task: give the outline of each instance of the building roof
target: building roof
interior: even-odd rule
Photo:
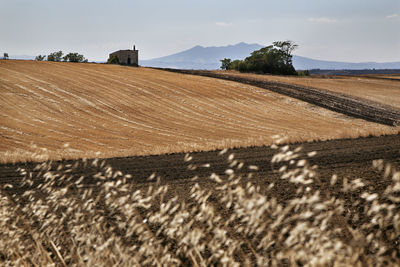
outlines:
[[[111,53],[111,54],[119,52],[131,52],[140,51],[138,50],[133,50],[127,49],[125,50],[119,50]]]

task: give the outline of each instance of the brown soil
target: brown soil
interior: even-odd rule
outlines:
[[[271,165],[271,158],[277,151],[268,147],[252,147],[228,150],[224,155],[219,155],[221,151],[199,152],[191,153],[193,160],[185,163],[184,158],[186,154],[182,153],[148,156],[144,156],[106,159],[106,163],[116,170],[132,175],[136,184],[141,187],[155,182],[147,180],[153,173],[163,181],[171,185],[171,192],[178,192],[183,198],[188,197],[181,192],[187,192],[196,181],[207,187],[207,183],[212,185],[207,178],[213,173],[224,176],[229,164],[226,158],[233,153],[236,160],[244,163],[244,167],[235,174],[247,175],[253,172],[251,180],[261,186],[268,184],[272,181],[276,183],[275,192],[277,197],[286,198],[295,193],[295,188],[291,185],[278,178],[277,166]],[[362,178],[376,188],[384,188],[391,179],[383,179],[380,174],[372,169],[372,160],[381,159],[399,165],[400,161],[400,135],[389,135],[389,136],[334,140],[321,142],[306,143],[290,146],[294,148],[302,145],[304,153],[316,151],[317,155],[308,160],[313,165],[318,165],[320,180],[324,183],[330,180],[332,175],[336,174],[340,177],[349,179]],[[16,169],[22,168],[36,176],[38,172],[33,169],[38,163],[32,163],[6,164],[0,165],[0,184],[13,184],[16,189],[22,177]],[[71,174],[78,179],[82,174],[86,177],[91,177],[97,173],[99,169],[90,165],[93,160],[89,160],[85,163],[81,160],[60,161],[64,165],[80,164],[78,168]],[[248,166],[259,166],[257,171],[249,170]],[[189,165],[196,166],[196,170],[189,170]],[[195,181],[191,181],[194,176],[199,178]],[[23,189],[19,188],[16,192],[21,193]],[[59,162],[54,162],[53,166],[58,166]],[[342,185],[338,183],[338,191]],[[205,163],[211,166],[205,167]]]

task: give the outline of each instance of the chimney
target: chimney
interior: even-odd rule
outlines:
[[[134,52],[136,50],[135,46],[134,44],[133,48]]]

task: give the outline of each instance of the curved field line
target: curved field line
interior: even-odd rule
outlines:
[[[107,157],[143,155],[205,150],[213,150],[218,148],[267,145],[273,142],[273,135],[288,135],[288,141],[295,142],[398,133],[399,129],[355,119],[311,105],[305,102],[252,86],[230,81],[180,74],[145,68],[135,68],[97,64],[82,64],[22,61],[0,61],[0,161],[5,162],[35,160],[28,155],[36,149],[31,144],[46,148],[49,159],[89,157]],[[64,143],[69,143],[69,147],[64,147]]]
[[[189,74],[222,79],[239,82],[260,87],[275,92],[314,104],[340,113],[374,122],[392,126],[400,125],[400,111],[395,108],[381,102],[378,102],[349,94],[339,93],[334,90],[321,90],[316,88],[300,86],[295,83],[285,83],[281,81],[272,80],[267,77],[256,77],[251,74],[242,74],[226,72],[218,72],[194,70],[164,69],[163,70],[185,74]],[[375,92],[375,95],[379,96],[379,92]],[[397,97],[396,93],[393,97]]]

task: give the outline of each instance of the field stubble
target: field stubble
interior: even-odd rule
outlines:
[[[272,144],[274,135],[279,134],[287,136],[289,142],[296,142],[399,133],[400,128],[385,126],[345,116],[301,101],[252,86],[222,80],[177,74],[158,70],[143,68],[132,68],[99,64],[83,64],[19,61],[0,61],[0,121],[0,162],[34,161],[39,159],[32,157],[38,148],[46,150],[44,154],[49,157],[40,160],[128,156],[210,150],[226,148],[267,145]]]
[[[400,110],[400,75],[370,75],[348,76],[320,76],[298,77],[267,75],[247,74],[236,72],[230,72],[218,71],[215,73],[220,73],[228,75],[234,75],[271,81],[280,82],[297,85],[322,89],[330,91],[344,94],[374,101],[385,105],[389,105]]]
[[[356,118],[361,118],[369,121],[391,126],[400,125],[400,109],[396,107],[375,100],[364,97],[372,89],[366,88],[361,84],[361,88],[352,88],[359,94],[349,93],[341,93],[340,90],[323,90],[314,76],[315,84],[300,85],[296,83],[309,79],[308,77],[263,75],[248,73],[241,73],[234,71],[217,71],[195,70],[170,69],[166,68],[167,71],[178,73],[195,75],[220,79],[237,82],[248,85],[256,86],[283,95],[301,100],[314,105]],[[371,93],[376,97],[384,95],[389,100],[397,98],[399,86],[397,86],[388,91],[380,90],[382,88],[373,88]],[[330,80],[339,77],[328,76]],[[389,82],[389,78],[379,78]],[[337,88],[341,84],[336,84]],[[355,85],[360,86],[360,83]]]

